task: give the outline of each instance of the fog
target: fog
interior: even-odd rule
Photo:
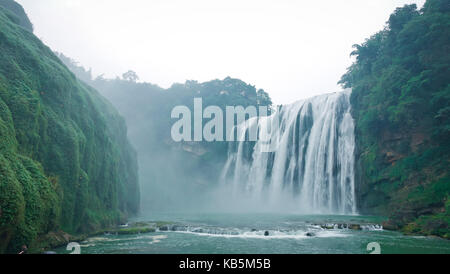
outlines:
[[[228,158],[228,143],[175,143],[170,138],[171,123],[170,112],[175,105],[190,105],[194,97],[211,96],[207,99],[203,98],[206,105],[222,100],[222,90],[232,95],[221,103],[236,103],[232,88],[239,98],[245,97],[245,103],[251,104],[259,101],[256,90],[261,88],[270,94],[274,104],[286,104],[321,94],[341,90],[336,84],[353,60],[349,56],[353,44],[359,43],[382,28],[394,9],[407,3],[424,1],[298,1],[145,1],[29,0],[20,0],[35,26],[35,34],[54,50],[73,58],[81,67],[92,68],[93,76],[73,63],[71,69],[83,80],[95,88],[111,102],[125,118],[129,131],[129,138],[139,155],[142,212],[167,211],[233,211],[287,210],[286,206],[266,208],[250,203],[244,195],[234,195],[234,200],[230,200],[232,189],[221,184],[219,176]],[[140,78],[139,83],[122,79],[110,80],[130,69],[136,71]],[[240,79],[256,87],[232,79],[202,84],[213,79],[223,79],[228,76]],[[186,79],[200,81],[177,86],[172,83],[185,83]],[[243,88],[250,95],[241,97]],[[100,74],[106,78],[95,79]]]
[[[53,49],[73,58],[86,67],[93,69],[94,74],[104,74],[112,78],[130,69],[136,71],[142,81],[154,83],[166,88],[173,83],[188,80],[206,81],[217,78],[222,79],[228,76],[241,79],[269,92],[274,102],[286,104],[297,100],[340,89],[336,84],[352,61],[349,56],[353,46],[381,29],[394,9],[408,3],[417,3],[420,7],[425,0],[388,0],[368,1],[354,0],[336,1],[250,0],[246,1],[232,0],[225,1],[197,0],[154,0],[150,1],[138,0],[20,0],[34,24],[36,35]]]

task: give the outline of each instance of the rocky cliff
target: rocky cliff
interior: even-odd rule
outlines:
[[[82,233],[91,231],[116,223],[137,212],[139,204],[139,195],[136,154],[128,142],[125,123],[112,106],[93,89],[80,82],[44,44],[33,35],[30,28],[23,27],[23,14],[21,20],[9,9],[4,8],[2,4],[9,1],[0,1],[0,225],[0,253],[7,252],[16,253],[23,244],[33,247],[38,239],[54,231],[63,230],[70,233]]]
[[[450,57],[448,53],[450,45],[450,7],[447,0],[428,0],[422,9],[418,10],[416,5],[408,5],[395,11],[390,17],[385,29],[374,35],[361,45],[355,45],[355,51],[351,54],[356,56],[356,61],[342,79],[344,86],[353,88],[351,100],[356,126],[357,158],[358,206],[361,213],[383,215],[391,217],[385,224],[386,229],[399,229],[407,233],[433,235],[450,238],[450,179],[449,175],[450,157],[450,86],[449,71]]]

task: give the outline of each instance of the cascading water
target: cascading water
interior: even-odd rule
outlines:
[[[300,101],[293,104],[280,107],[272,116],[255,118],[237,126],[237,133],[247,137],[251,128],[257,130],[259,138],[257,142],[245,141],[230,143],[228,160],[222,172],[222,182],[232,189],[232,196],[237,199],[244,199],[247,203],[255,205],[259,208],[272,209],[289,209],[306,213],[335,214],[356,214],[354,163],[355,140],[354,133],[354,122],[350,112],[351,106],[349,100],[351,89],[338,93],[328,94]]]

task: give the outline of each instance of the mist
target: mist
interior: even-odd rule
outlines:
[[[92,68],[94,75],[104,74],[108,78],[114,78],[131,69],[137,72],[142,82],[149,82],[168,89],[175,82],[183,83],[187,80],[196,80],[204,82],[214,79],[222,79],[228,76],[241,79],[267,91],[276,104],[285,104],[316,95],[341,90],[337,83],[352,62],[350,55],[353,44],[359,43],[383,27],[391,12],[397,7],[416,2],[420,8],[425,0],[335,1],[330,0],[314,1],[293,1],[289,0],[275,1],[260,0],[242,1],[221,1],[199,0],[190,1],[96,0],[20,0],[34,24],[36,35],[54,50],[70,56],[87,68]]]
[[[89,254],[121,253],[188,254],[408,253],[450,253],[450,181],[448,165],[450,158],[450,100],[449,55],[450,11],[449,0],[312,1],[274,0],[151,0],[0,0],[0,253]],[[202,269],[197,263],[206,262],[209,270],[263,269],[258,260],[270,264],[270,258],[249,258],[241,268],[241,259],[199,260],[183,255],[166,265],[157,257],[157,263],[168,269]],[[293,268],[299,264],[293,257]]]
[[[188,108],[194,113],[194,98],[202,98],[204,107],[215,105],[225,111],[226,106],[273,106],[270,98],[264,90],[258,90],[253,86],[240,80],[228,77],[222,80],[218,79],[202,83],[195,81],[189,81],[183,84],[175,84],[167,89],[148,83],[141,83],[122,78],[109,79],[101,77],[94,78],[91,72],[80,66],[77,62],[59,53],[59,58],[75,73],[77,77],[98,90],[123,116],[126,121],[130,141],[137,152],[141,193],[141,214],[148,214],[159,212],[203,212],[217,210],[223,211],[234,210],[219,201],[225,201],[230,198],[220,180],[220,176],[227,160],[230,142],[189,142],[185,141],[175,142],[171,135],[171,127],[178,119],[171,119],[171,111],[177,106],[184,106]],[[208,119],[202,122],[204,126]]]
[[[101,1],[50,1],[52,5],[38,5],[22,0],[33,20],[38,35],[55,49],[63,51],[62,59],[79,78],[95,88],[114,105],[127,121],[129,139],[138,153],[142,213],[169,211],[232,211],[245,209],[249,211],[285,211],[288,207],[299,211],[294,202],[277,206],[265,206],[264,202],[252,203],[245,194],[232,196],[230,187],[221,183],[219,178],[227,160],[230,146],[227,142],[173,142],[170,136],[170,127],[175,121],[170,119],[170,112],[177,104],[191,107],[194,98],[203,97],[204,105],[268,105],[293,102],[328,92],[342,90],[336,83],[352,61],[348,55],[355,41],[359,41],[384,24],[393,8],[409,1],[389,1],[384,4],[368,5],[359,1],[348,1],[338,4],[334,1],[296,2],[284,1],[273,3],[265,1],[223,4],[195,1],[188,4],[176,1],[153,2],[129,1],[125,7],[122,1],[110,1],[106,4]],[[50,14],[64,14],[68,17],[57,25],[51,21],[57,19]],[[72,34],[71,39],[64,39],[62,32],[69,28]],[[132,67],[133,80],[121,74]],[[228,77],[230,72],[249,83]],[[33,12],[41,14],[40,18],[33,18]],[[241,98],[242,88],[249,94]],[[78,15],[84,20],[70,20]],[[372,16],[365,16],[369,8]],[[223,97],[223,91],[231,94]]]

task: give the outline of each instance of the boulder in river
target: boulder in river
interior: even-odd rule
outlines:
[[[382,228],[386,230],[398,230],[399,228],[399,227],[396,223],[391,221],[392,220],[389,220],[382,223]]]
[[[167,225],[162,225],[164,226],[160,226],[159,229],[161,231],[169,231],[169,226]]]
[[[323,224],[325,225],[321,225],[320,224],[321,228],[329,230],[332,229],[334,229],[334,225],[332,224]]]
[[[349,229],[356,230],[360,230],[362,229],[361,226],[362,225],[356,224],[349,224],[348,227]]]

